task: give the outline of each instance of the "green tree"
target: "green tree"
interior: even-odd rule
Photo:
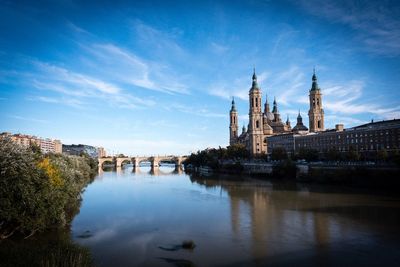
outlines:
[[[377,153],[377,160],[380,161],[385,162],[387,161],[389,156],[387,150],[385,149],[380,149]]]
[[[229,159],[244,158],[248,158],[249,156],[249,152],[246,148],[244,144],[234,144],[232,145],[227,147],[227,156]]]
[[[299,159],[303,159],[309,162],[311,161],[315,161],[319,159],[319,155],[318,151],[314,149],[304,148],[300,148],[298,153],[297,156]]]
[[[275,147],[277,148],[273,148],[271,154],[271,159],[274,160],[284,160],[288,158],[288,155],[285,148],[281,147]]]
[[[328,160],[335,161],[340,160],[340,155],[339,151],[335,148],[331,148],[327,151],[326,156],[326,157]]]
[[[351,147],[350,145],[349,150],[346,155],[346,159],[350,161],[358,161],[360,159],[360,155],[358,151],[352,146]]]
[[[87,157],[71,156],[50,153],[40,156],[31,149],[27,149],[15,143],[10,138],[0,138],[0,234],[0,238],[7,238],[16,232],[28,236],[50,227],[61,227],[69,223],[79,210],[81,193],[83,189],[93,178],[97,167]]]

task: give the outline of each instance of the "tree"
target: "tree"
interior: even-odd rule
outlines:
[[[288,155],[285,148],[281,147],[275,147],[277,148],[273,148],[271,154],[271,159],[274,160],[284,160],[288,158]]]
[[[340,155],[339,151],[335,148],[330,148],[327,152],[326,156],[328,160],[335,161],[341,160],[340,159]]]
[[[386,162],[388,158],[388,153],[386,149],[380,149],[377,153],[377,160],[379,161]]]
[[[227,156],[229,159],[244,158],[248,158],[249,156],[249,152],[246,148],[244,144],[234,144],[232,145],[227,147]]]
[[[346,155],[347,160],[352,161],[358,161],[360,159],[360,155],[358,151],[352,146],[351,147],[350,145],[349,150]]]
[[[31,149],[27,149],[15,143],[9,138],[0,138],[0,239],[6,238],[17,232],[28,236],[50,227],[61,227],[69,223],[79,210],[80,204],[80,196],[83,189],[93,178],[97,165],[93,166],[88,158],[83,157],[49,153],[45,155],[39,155]]]
[[[318,160],[319,156],[318,151],[314,149],[310,149],[302,147],[303,148],[300,148],[298,153],[297,156],[300,159],[304,159],[309,162]]]

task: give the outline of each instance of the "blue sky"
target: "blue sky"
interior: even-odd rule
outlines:
[[[60,139],[64,144],[81,143],[105,147],[109,153],[123,153],[133,155],[172,154],[184,154],[208,147],[227,146],[229,137],[228,118],[231,97],[235,95],[240,123],[248,125],[248,91],[251,85],[251,75],[255,65],[264,98],[267,93],[271,103],[276,96],[282,118],[289,115],[293,125],[299,108],[308,125],[308,91],[311,85],[312,68],[316,67],[319,85],[322,89],[326,126],[331,129],[337,123],[344,123],[346,128],[372,120],[400,118],[400,10],[398,1],[133,1],[2,1],[0,6],[0,131],[18,132]]]

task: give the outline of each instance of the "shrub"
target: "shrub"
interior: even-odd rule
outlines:
[[[79,209],[80,203],[80,196],[83,189],[91,180],[95,169],[86,157],[69,156],[58,154],[41,155],[37,150],[22,147],[7,138],[0,138],[0,238],[4,239],[16,233],[20,233],[26,236],[51,227],[61,227],[70,222]]]

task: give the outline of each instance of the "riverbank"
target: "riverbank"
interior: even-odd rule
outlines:
[[[0,235],[0,239],[12,238],[29,238],[37,232],[41,232],[53,228],[60,228],[68,226],[79,210],[81,202],[81,194],[86,186],[92,181],[97,172],[97,162],[86,155],[78,156],[72,156],[50,153],[42,154],[36,145],[26,148],[15,143],[10,138],[0,138]]]
[[[327,162],[309,163],[286,160],[284,161],[268,162],[254,161],[220,162],[217,169],[209,166],[199,166],[201,167],[186,166],[186,170],[189,172],[197,173],[203,176],[209,176],[215,174],[249,175],[255,177],[263,179],[280,179],[284,178],[306,183],[333,184],[340,184],[353,186],[366,187],[386,188],[400,192],[400,168],[395,165],[367,163],[341,163]]]

